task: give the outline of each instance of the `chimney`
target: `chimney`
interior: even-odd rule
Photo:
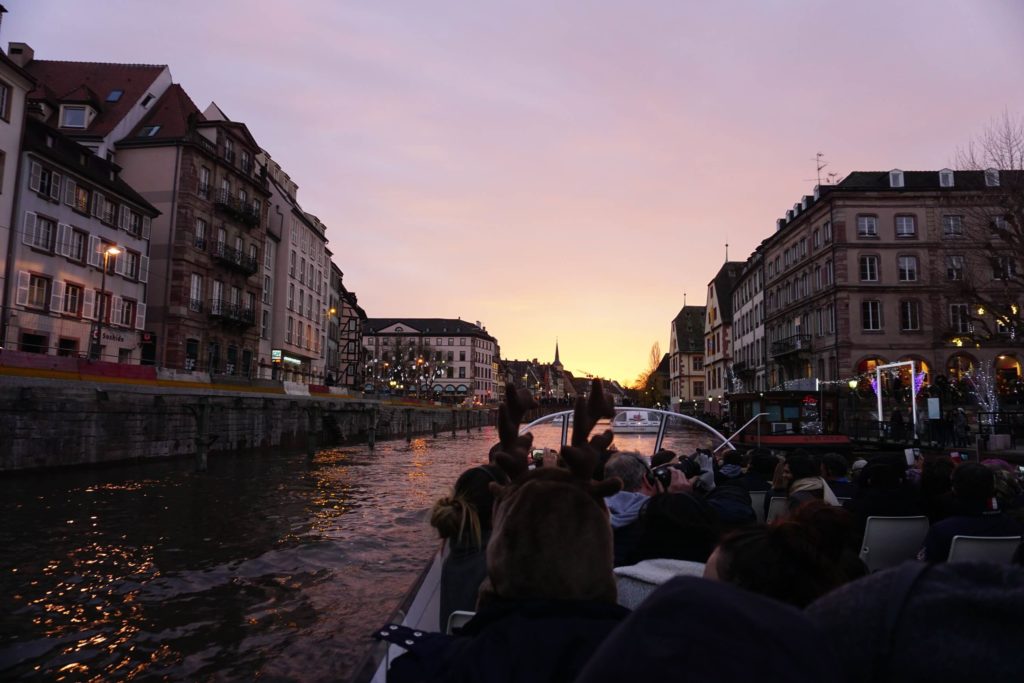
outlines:
[[[11,60],[19,66],[23,68],[34,59],[34,51],[27,43],[14,42],[10,42],[8,48],[8,55]]]

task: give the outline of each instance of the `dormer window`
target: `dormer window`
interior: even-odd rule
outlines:
[[[985,170],[984,174],[985,176],[985,185],[988,187],[1000,187],[1000,175],[998,169],[990,168]]]
[[[152,137],[156,135],[159,131],[161,127],[160,125],[152,125],[143,127],[140,131],[139,137]]]
[[[954,172],[949,169],[944,169],[939,172],[939,181],[940,187],[947,188],[952,188],[954,185]]]
[[[815,184],[813,193],[813,197],[815,201],[819,199],[820,199],[820,186]]]
[[[85,106],[77,106],[63,105],[61,108],[61,127],[68,128],[74,128],[85,129],[87,121],[87,114]]]
[[[904,173],[900,170],[893,170],[889,172],[889,180],[891,188],[904,188]]]
[[[139,105],[143,108],[148,107],[151,102],[155,99],[154,95],[147,93]]]

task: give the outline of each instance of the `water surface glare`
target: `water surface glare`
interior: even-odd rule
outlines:
[[[429,508],[467,466],[484,461],[497,436],[491,427],[479,432],[380,444],[372,455],[365,446],[324,450],[311,461],[303,454],[275,452],[210,458],[208,473],[196,473],[190,460],[125,465],[121,467],[22,474],[0,478],[0,548],[0,678],[7,680],[182,680],[235,680],[262,677],[274,680],[322,681],[346,679],[371,645],[367,634],[385,621],[439,544],[427,521]]]

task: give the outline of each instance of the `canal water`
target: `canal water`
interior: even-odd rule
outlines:
[[[374,454],[364,446],[323,450],[312,461],[302,454],[271,452],[255,455],[211,457],[207,473],[197,473],[188,459],[0,477],[0,680],[245,680],[261,677],[271,680],[323,681],[347,679],[373,644],[367,635],[384,623],[439,544],[427,521],[429,508],[466,467],[486,461],[488,448],[497,440],[492,427],[479,432],[379,444]]]

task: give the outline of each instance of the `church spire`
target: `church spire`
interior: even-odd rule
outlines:
[[[556,339],[556,345],[555,356],[553,365],[555,366],[562,367],[559,356],[559,348],[557,338]]]

